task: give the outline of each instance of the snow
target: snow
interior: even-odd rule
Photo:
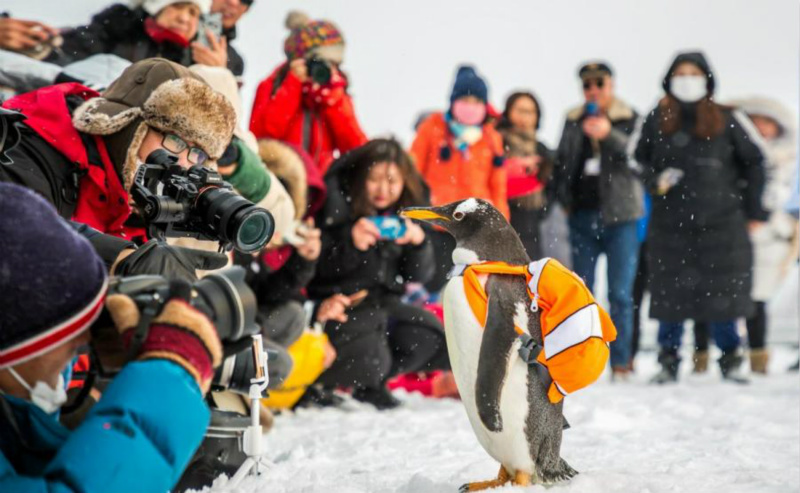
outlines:
[[[460,204],[457,207],[453,213],[460,212],[464,214],[471,213],[477,211],[480,207],[480,203],[474,198],[470,198],[465,200]]]
[[[612,384],[606,374],[599,383],[566,399],[565,414],[572,427],[564,432],[562,456],[581,473],[570,482],[547,488],[540,485],[522,489],[507,487],[491,491],[511,491],[573,493],[668,493],[679,492],[728,493],[783,493],[800,491],[800,390],[797,373],[785,373],[785,369],[797,359],[797,347],[772,346],[771,374],[745,386],[721,382],[716,368],[705,376],[691,376],[687,351],[680,384],[661,387],[647,385],[647,378],[656,371],[655,352],[639,355],[635,377],[628,383]],[[330,493],[422,493],[455,492],[463,482],[494,478],[499,467],[478,445],[460,401],[427,399],[417,394],[400,393],[402,408],[380,413],[365,405],[348,400],[347,409],[304,410],[278,416],[273,431],[264,437],[265,448],[274,465],[263,477],[245,479],[240,493],[292,493],[323,491]],[[226,478],[219,478],[216,486],[223,486]]]

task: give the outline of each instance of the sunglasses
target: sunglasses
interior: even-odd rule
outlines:
[[[600,78],[596,79],[588,79],[583,82],[583,89],[585,90],[589,90],[594,84],[597,88],[601,89],[604,87],[605,83],[604,79]]]
[[[190,147],[188,143],[176,135],[174,134],[164,134],[162,142],[162,147],[172,153],[178,155],[188,148],[189,150],[187,160],[194,165],[204,165],[209,158],[208,153],[197,147]]]

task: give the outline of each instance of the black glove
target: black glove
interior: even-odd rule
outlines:
[[[215,270],[226,266],[228,262],[227,254],[200,250],[197,250],[170,245],[163,241],[157,240],[151,240],[119,263],[115,270],[114,274],[119,276],[142,275],[160,275],[174,279],[181,279],[193,282],[197,280],[196,270]]]

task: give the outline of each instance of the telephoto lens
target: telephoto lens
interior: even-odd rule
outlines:
[[[235,249],[243,253],[254,253],[264,248],[274,233],[274,220],[271,214],[265,209],[255,205],[229,189],[223,188],[209,188],[201,193],[196,204],[195,214],[214,231],[221,240],[231,243]]]

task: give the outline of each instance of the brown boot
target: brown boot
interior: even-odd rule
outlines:
[[[753,373],[763,374],[767,374],[767,370],[769,358],[769,352],[764,348],[760,348],[756,349],[751,349],[750,354],[750,359],[751,369]]]
[[[708,351],[695,351],[693,356],[693,360],[694,364],[693,373],[698,374],[706,373],[708,369],[709,357]]]

